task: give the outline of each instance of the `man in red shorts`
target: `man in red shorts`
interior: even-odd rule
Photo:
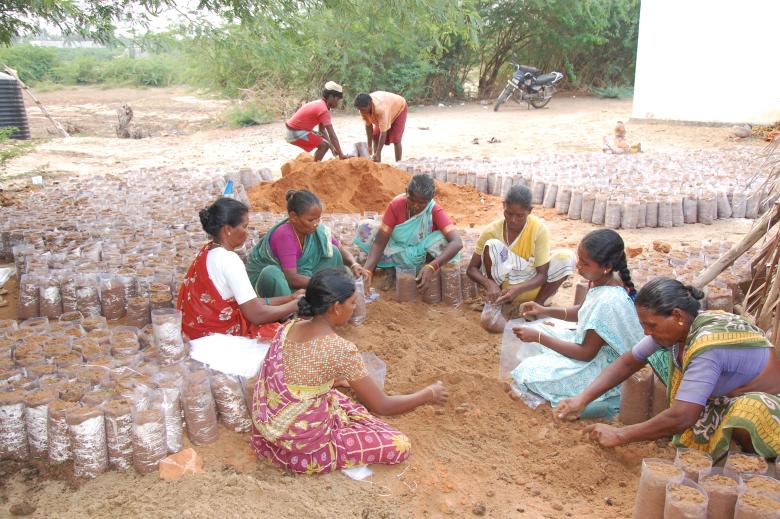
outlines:
[[[324,87],[321,99],[307,103],[300,108],[285,124],[287,130],[286,135],[286,141],[301,148],[307,153],[316,148],[315,161],[321,161],[329,148],[334,156],[342,159],[346,158],[342,151],[332,123],[330,109],[337,107],[343,96],[342,86],[330,80]],[[316,125],[320,128],[318,132],[312,131]],[[322,137],[326,134],[328,139]]]
[[[381,153],[384,145],[393,144],[395,149],[395,159],[399,162],[402,158],[402,147],[401,143],[408,112],[408,107],[404,98],[396,94],[382,91],[377,91],[370,94],[362,93],[356,97],[354,105],[359,111],[365,123],[368,146],[371,157],[375,162],[381,162]]]

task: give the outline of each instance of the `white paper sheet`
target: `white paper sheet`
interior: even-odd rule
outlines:
[[[347,476],[354,480],[361,481],[373,475],[373,472],[368,465],[361,465],[349,469],[345,468],[341,471]]]
[[[246,377],[251,377],[257,374],[270,347],[270,344],[245,337],[218,334],[214,334],[190,341],[190,357],[207,365],[212,369],[228,374]]]

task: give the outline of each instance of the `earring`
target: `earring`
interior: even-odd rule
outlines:
[[[678,321],[678,325],[681,326],[683,326],[684,323],[682,321]]]

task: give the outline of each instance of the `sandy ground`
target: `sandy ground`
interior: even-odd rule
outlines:
[[[36,507],[34,518],[121,517],[347,517],[378,518],[487,516],[497,518],[630,517],[642,458],[672,455],[663,440],[605,451],[586,440],[581,432],[585,424],[557,424],[546,405],[534,411],[509,398],[497,376],[500,337],[488,335],[479,327],[479,314],[469,304],[457,309],[395,302],[385,293],[382,300],[369,306],[369,318],[363,326],[345,328],[342,333],[365,351],[373,351],[388,364],[387,390],[394,394],[409,391],[440,379],[451,389],[451,401],[443,408],[425,407],[388,421],[410,435],[414,449],[410,461],[402,466],[377,467],[371,482],[354,482],[339,474],[317,477],[292,477],[254,459],[245,436],[223,430],[218,444],[197,449],[205,458],[207,475],[171,483],[132,474],[109,473],[86,483],[61,476],[68,471],[0,463],[0,516],[7,514],[10,506],[24,501]],[[26,182],[32,172],[50,177],[77,173],[117,172],[147,165],[228,168],[265,165],[277,170],[283,161],[295,157],[298,151],[282,141],[282,123],[241,130],[216,128],[223,101],[200,100],[184,89],[125,91],[79,89],[44,93],[40,96],[56,115],[83,123],[93,135],[41,141],[35,151],[10,163],[1,180],[6,187]],[[617,119],[629,120],[631,101],[558,96],[544,110],[529,110],[510,103],[494,114],[491,106],[415,107],[410,114],[405,141],[407,156],[476,157],[509,156],[546,151],[591,151],[600,147],[600,136],[609,132]],[[628,123],[629,136],[649,151],[752,146],[761,149],[758,140],[735,144],[727,140],[727,128]],[[750,228],[748,221],[722,220],[711,226],[687,225],[681,228],[621,231],[627,244],[663,239],[675,245],[692,240],[736,240]],[[140,124],[159,129],[153,138],[135,141],[113,139],[111,112],[129,99]],[[594,226],[560,217],[543,210],[556,244],[572,246]],[[344,144],[363,138],[363,130],[356,115],[337,114],[333,123]],[[35,135],[43,138],[45,125],[30,111]],[[573,288],[566,288],[555,299],[566,304],[573,298]],[[0,319],[14,316],[13,305],[0,309]],[[16,291],[13,279],[9,285],[12,301]],[[492,136],[502,142],[486,144]],[[486,214],[484,223],[497,216]]]

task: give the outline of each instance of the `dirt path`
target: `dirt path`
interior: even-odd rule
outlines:
[[[457,309],[419,304],[399,305],[386,293],[381,301],[369,306],[369,318],[362,327],[348,327],[342,332],[362,350],[374,352],[388,364],[387,389],[394,393],[408,392],[439,379],[451,389],[451,401],[442,409],[427,407],[388,420],[411,437],[414,455],[404,466],[378,467],[371,482],[353,482],[341,474],[318,477],[290,477],[254,459],[245,436],[222,431],[218,444],[197,448],[206,461],[207,475],[170,484],[131,473],[108,473],[93,481],[74,483],[44,469],[0,464],[0,516],[13,504],[24,501],[36,506],[35,518],[130,517],[284,517],[343,518],[469,517],[476,515],[498,518],[630,517],[642,457],[670,456],[662,441],[609,450],[600,449],[582,437],[583,424],[555,424],[546,405],[534,411],[509,398],[496,376],[501,337],[487,335],[479,326],[479,314],[467,306]],[[9,165],[3,179],[24,182],[32,170],[47,175],[94,175],[153,165],[223,169],[264,165],[275,169],[299,152],[282,141],[282,123],[241,130],[215,128],[223,101],[199,100],[183,89],[129,90],[76,89],[41,94],[45,102],[59,117],[82,121],[92,135],[49,140]],[[404,144],[407,156],[478,157],[514,156],[528,153],[594,151],[618,119],[629,119],[631,101],[560,97],[555,98],[546,110],[529,110],[510,104],[494,114],[490,105],[412,108]],[[755,141],[735,144],[727,140],[727,128],[629,123],[629,138],[641,141],[646,152],[762,145]],[[694,225],[668,229],[620,231],[629,245],[664,239],[676,246],[688,240],[737,240],[751,225],[745,220],[719,220],[712,226]],[[113,109],[130,100],[139,123],[158,129],[154,137],[137,141],[113,139]],[[553,211],[540,211],[548,221],[556,245],[574,246],[593,226],[554,215]],[[364,138],[358,116],[338,114],[333,122],[344,144]],[[559,292],[556,301],[565,303],[573,299],[572,287]],[[33,129],[39,137],[45,126],[33,117]],[[159,135],[163,128],[181,128],[181,134]],[[0,319],[14,316],[12,307],[0,309]],[[499,215],[484,215],[484,224]],[[13,279],[9,287],[13,298],[16,288]],[[502,142],[488,145],[491,136]]]

